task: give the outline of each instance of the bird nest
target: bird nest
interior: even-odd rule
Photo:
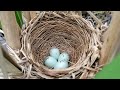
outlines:
[[[32,20],[29,23],[28,27],[24,30],[22,32],[21,43],[22,41],[22,47],[20,51],[22,52],[21,61],[22,62],[18,64],[23,67],[23,70],[24,74],[21,78],[39,78],[52,79],[56,78],[63,79],[75,79],[80,78],[78,79],[89,78],[93,78],[95,72],[99,71],[99,66],[98,62],[100,57],[100,52],[102,45],[101,38],[101,34],[99,29],[95,29],[92,24],[92,23],[86,20],[80,16],[74,13],[67,13],[60,11],[62,12],[42,12],[38,15]],[[45,66],[44,65],[44,61],[45,57],[49,55],[49,51],[52,47],[56,47],[57,48],[62,52],[66,52],[70,55],[69,67],[65,69],[50,69]]]

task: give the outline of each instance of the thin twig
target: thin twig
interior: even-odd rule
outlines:
[[[89,67],[84,66],[83,68],[84,68],[91,71],[95,71],[95,72],[99,70],[97,70]]]
[[[87,11],[87,13],[98,23],[101,27],[102,23],[100,20],[100,19],[97,18],[91,11]]]

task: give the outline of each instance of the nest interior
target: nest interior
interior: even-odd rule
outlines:
[[[29,24],[27,28],[23,32],[24,36],[22,38],[22,43],[23,41],[22,48],[22,49],[25,55],[29,60],[30,62],[28,63],[32,63],[33,67],[33,71],[39,72],[39,76],[43,78],[68,78],[74,77],[75,78],[80,78],[85,72],[86,74],[86,68],[83,67],[91,67],[97,58],[99,58],[99,47],[101,47],[100,36],[100,32],[95,31],[91,24],[81,17],[73,13],[69,14],[67,14],[61,11],[62,12],[43,12],[32,20]],[[57,47],[60,51],[61,52],[67,52],[70,56],[69,68],[58,70],[50,69],[44,66],[44,61],[45,57],[49,55],[49,50],[53,47]]]

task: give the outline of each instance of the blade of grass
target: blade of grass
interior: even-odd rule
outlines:
[[[1,20],[0,22],[0,29],[2,29]]]
[[[22,28],[23,23],[22,16],[22,12],[20,11],[15,11],[16,18],[18,25],[19,23],[20,28]]]
[[[120,79],[120,53],[114,58],[113,58],[112,62],[103,67],[103,69],[99,72],[96,74],[95,79]]]

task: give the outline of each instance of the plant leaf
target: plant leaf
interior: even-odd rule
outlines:
[[[2,25],[0,20],[0,29],[2,29]]]
[[[15,14],[18,25],[19,23],[20,28],[22,28],[23,23],[22,16],[22,12],[20,11],[15,11]]]
[[[96,74],[95,79],[120,79],[120,52],[112,61],[112,62],[103,67],[103,69]]]

